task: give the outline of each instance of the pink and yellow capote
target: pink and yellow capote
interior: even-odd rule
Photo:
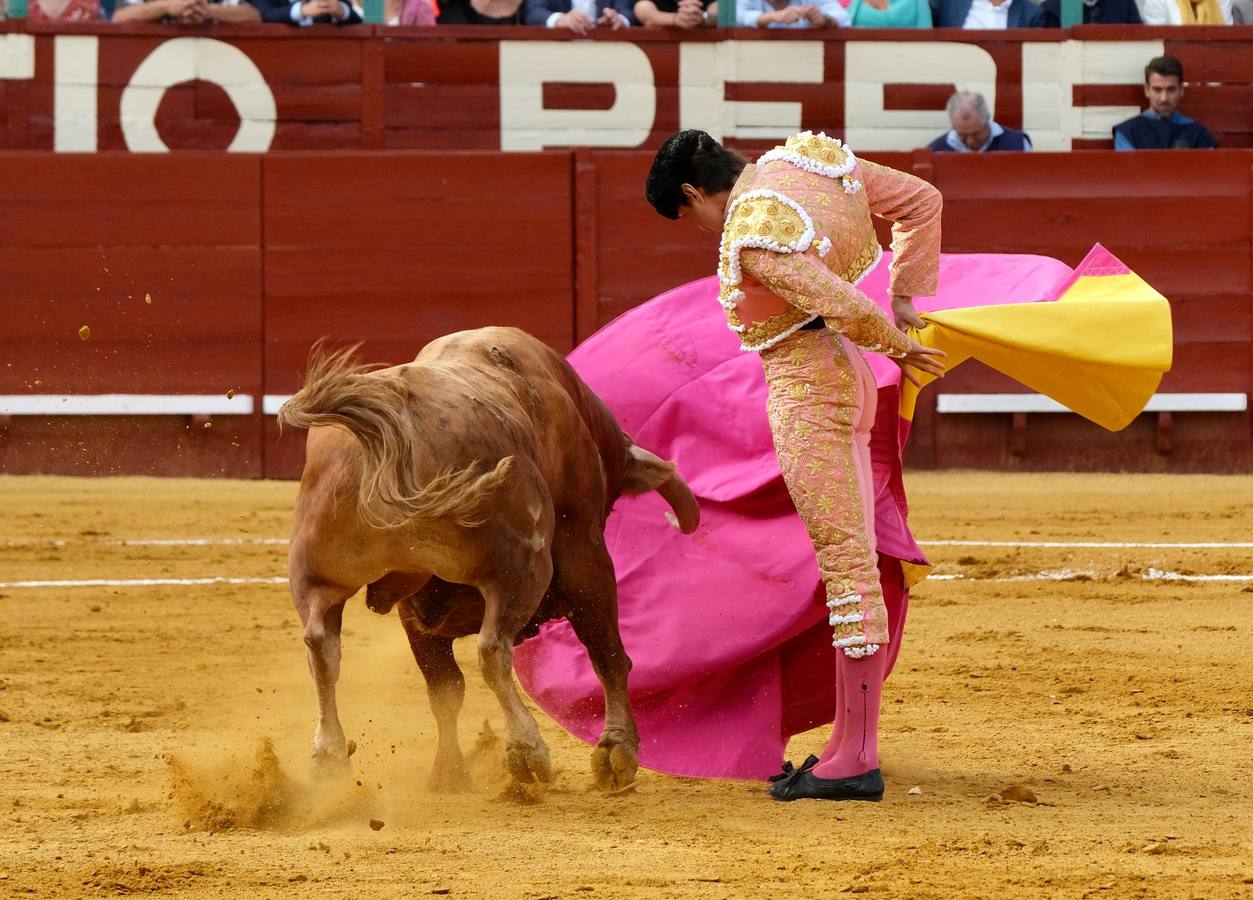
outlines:
[[[859,161],[836,175],[810,169],[844,167],[853,155],[822,157],[823,145],[802,134],[746,170],[729,203],[718,278],[703,279],[659,296],[608,325],[572,353],[570,361],[639,442],[676,461],[702,505],[702,524],[695,536],[682,536],[666,523],[660,501],[647,497],[618,505],[605,533],[618,573],[621,632],[634,664],[629,687],[641,734],[640,763],[660,771],[703,777],[760,778],[777,770],[789,736],[831,720],[835,707],[835,645],[859,649],[888,639],[877,565],[904,589],[926,576],[928,563],[909,530],[900,458],[918,393],[883,354],[903,349],[887,317],[865,316],[865,302],[886,311],[891,293],[912,294],[927,326],[915,338],[948,351],[948,366],[977,358],[1109,429],[1123,428],[1141,410],[1170,364],[1171,328],[1167,301],[1099,245],[1075,270],[1056,260],[1028,255],[942,255],[937,267],[882,265],[872,231],[849,241],[843,204],[825,203],[834,177],[850,201],[881,210],[928,192],[909,176]],[[594,743],[604,720],[600,688],[583,649],[563,620],[516,648],[515,667],[523,686],[543,709],[579,738]],[[914,240],[930,248],[931,228],[922,214],[897,226],[893,244]],[[857,320],[846,334],[795,329],[820,314],[834,327]],[[778,248],[744,240],[768,220]],[[820,157],[803,169],[784,154]],[[872,529],[848,529],[849,512]],[[903,618],[903,596],[896,596],[893,616]],[[854,343],[870,351],[864,362]]]

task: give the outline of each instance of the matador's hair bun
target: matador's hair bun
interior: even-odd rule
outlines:
[[[678,209],[686,203],[681,187],[685,182],[712,194],[731,189],[747,162],[740,155],[723,147],[709,134],[701,130],[689,129],[673,134],[658,151],[646,180],[645,193],[648,202],[662,215],[670,219],[678,219]]]

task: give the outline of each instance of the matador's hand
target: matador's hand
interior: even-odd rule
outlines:
[[[892,297],[892,308],[895,325],[902,331],[911,326],[920,329],[924,328],[926,323],[920,318],[914,306],[912,295],[894,295]]]
[[[942,361],[948,354],[937,348],[925,347],[910,338],[911,349],[904,357],[894,358],[895,362],[901,367],[904,378],[917,387],[922,387],[920,378],[912,369],[940,378],[945,375],[945,367]]]

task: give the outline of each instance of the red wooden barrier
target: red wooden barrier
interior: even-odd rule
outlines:
[[[49,396],[111,393],[224,397],[228,389],[255,398],[252,415],[214,415],[209,429],[189,414],[139,417],[12,416],[0,425],[0,472],[173,473],[291,476],[299,470],[300,442],[294,435],[274,444],[273,419],[262,416],[263,396],[288,394],[298,385],[308,345],[325,334],[345,343],[364,340],[366,359],[400,362],[437,334],[492,323],[520,325],[563,351],[615,316],[665,289],[713,271],[716,239],[656,216],[641,197],[648,152],[579,151],[538,154],[410,153],[99,155],[0,154],[0,231],[10,238],[0,252],[0,394]],[[875,159],[930,176],[945,194],[945,250],[1047,253],[1074,264],[1095,241],[1104,243],[1171,299],[1175,312],[1176,362],[1163,391],[1249,393],[1253,388],[1250,311],[1253,151],[1221,151],[1203,154],[876,154]],[[923,404],[910,455],[917,465],[1213,471],[1250,469],[1250,418],[1248,412],[1176,414],[1170,455],[1159,454],[1153,415],[1115,436],[1070,416],[1032,416],[1026,455],[1010,454],[1008,415],[937,416]],[[1021,391],[1002,377],[969,363],[944,382],[945,392]]]
[[[261,168],[259,158],[190,153],[156,160],[129,154],[105,154],[68,158],[37,153],[0,156],[0,299],[4,309],[0,340],[0,394],[80,394],[225,395],[229,389],[246,395],[261,393]],[[120,418],[13,416],[0,440],[0,471],[85,473],[146,472],[255,477],[261,475],[260,415],[220,418],[207,429],[187,416]],[[89,327],[90,338],[82,341],[78,330]]]
[[[410,359],[426,342],[446,333],[494,324],[519,326],[565,353],[575,345],[572,236],[573,203],[569,154],[412,153],[371,155],[301,154],[276,156],[265,159],[264,215],[265,315],[267,394],[288,394],[299,386],[310,344],[325,335],[346,343],[362,341],[363,359],[396,362]],[[266,475],[289,475],[298,471],[302,444],[289,439],[275,445],[274,421],[271,417]]]

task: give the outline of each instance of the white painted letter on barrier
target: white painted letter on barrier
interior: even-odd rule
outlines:
[[[98,147],[97,97],[98,91],[98,36],[56,36],[54,42],[54,150],[58,152],[95,152]]]
[[[845,139],[855,152],[907,150],[925,147],[951,127],[944,110],[885,110],[885,85],[890,84],[926,84],[953,85],[958,89],[982,93],[995,115],[997,67],[991,55],[978,45],[956,42],[926,42],[850,41],[845,48]]]
[[[1058,43],[1023,43],[1022,48],[1023,125],[1037,151],[1070,151],[1074,138],[1111,139],[1114,125],[1141,112],[1139,106],[1074,106],[1073,90],[1076,85],[1098,85],[1143,84],[1143,69],[1149,60],[1164,53],[1163,41],[1067,41]]]
[[[121,126],[128,148],[134,152],[169,152],[156,129],[155,118],[164,93],[173,85],[194,80],[212,82],[224,90],[233,103],[240,118],[240,127],[227,150],[231,152],[266,152],[274,137],[277,116],[274,96],[263,76],[251,59],[237,47],[215,39],[185,37],[168,40],[156,48],[137,68],[121,97],[120,110]]]
[[[0,80],[29,80],[34,78],[34,59],[35,41],[34,36],[22,34],[2,34],[0,38]]]
[[[499,45],[499,70],[501,149],[505,151],[536,151],[553,146],[638,147],[646,141],[655,121],[656,93],[652,65],[642,48],[632,43],[551,42],[545,41],[501,41]],[[612,84],[616,95],[613,105],[607,110],[546,109],[543,104],[544,83]]]
[[[702,129],[720,141],[727,138],[756,139],[783,139],[801,130],[803,105],[798,102],[772,101],[727,101],[725,97],[726,83],[822,83],[825,45],[822,41],[790,41],[724,41],[717,43],[684,42],[679,45],[680,59],[679,121],[681,129]]]

